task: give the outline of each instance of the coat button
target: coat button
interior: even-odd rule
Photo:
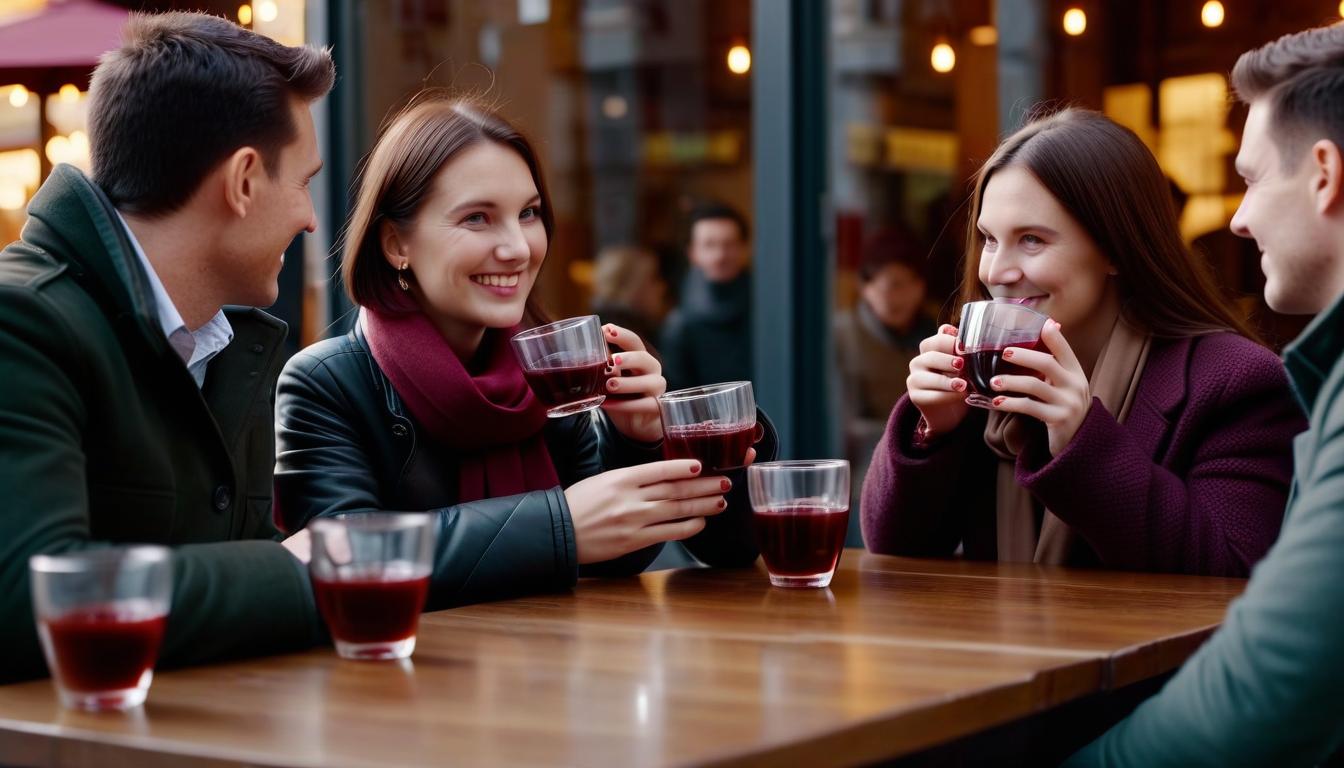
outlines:
[[[407,427],[403,424],[399,423],[394,423],[391,430],[394,435],[398,437],[404,437],[407,435],[408,431]]]
[[[216,510],[222,512],[227,510],[231,506],[232,498],[231,492],[228,487],[221,485],[214,490],[213,497],[213,504]]]

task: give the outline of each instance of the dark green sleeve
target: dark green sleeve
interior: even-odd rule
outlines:
[[[1344,745],[1344,710],[1338,698],[1344,686],[1344,594],[1340,583],[1344,568],[1344,378],[1337,371],[1317,399],[1326,405],[1312,415],[1310,431],[1298,436],[1295,497],[1290,501],[1281,536],[1254,571],[1244,595],[1232,604],[1221,627],[1154,698],[1065,763],[1070,768],[1086,766],[1313,766]]]
[[[33,618],[28,573],[28,557],[40,553],[59,553],[108,545],[92,539],[83,445],[91,408],[117,406],[97,401],[106,383],[94,380],[87,361],[93,359],[53,301],[26,287],[0,287],[0,499],[0,641],[0,682],[45,675]],[[175,549],[173,606],[162,660],[167,664],[192,663],[220,657],[281,651],[311,645],[320,630],[305,574],[285,549],[273,541],[252,541],[186,546]]]

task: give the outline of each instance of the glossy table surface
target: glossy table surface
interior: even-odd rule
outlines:
[[[303,766],[532,765],[848,765],[898,756],[1007,723],[1083,696],[1136,682],[1176,668],[1217,625],[1243,580],[1074,570],[1023,565],[892,558],[848,549],[830,589],[786,590],[771,587],[758,569],[661,571],[621,580],[584,580],[573,592],[472,606],[424,615],[414,658],[401,664],[341,661],[330,649],[158,673],[145,707],[127,714],[89,714],[61,710],[48,680],[0,687],[0,763],[53,765],[298,765]]]

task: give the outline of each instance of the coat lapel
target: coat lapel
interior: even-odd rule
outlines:
[[[1185,338],[1154,343],[1135,402],[1125,425],[1144,452],[1160,464],[1171,437],[1171,426],[1174,416],[1187,399],[1188,366],[1193,348],[1193,339]]]

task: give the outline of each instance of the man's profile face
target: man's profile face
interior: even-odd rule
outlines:
[[[1314,314],[1326,308],[1344,289],[1344,270],[1333,252],[1340,246],[1325,236],[1325,218],[1318,208],[1316,189],[1321,169],[1313,159],[1313,142],[1310,137],[1300,141],[1286,142],[1276,135],[1271,103],[1264,97],[1251,103],[1236,164],[1237,172],[1246,181],[1247,191],[1230,224],[1234,234],[1254,240],[1261,253],[1260,266],[1266,277],[1265,300],[1277,312],[1292,314]],[[1300,145],[1288,159],[1281,154],[1283,146]]]
[[[229,271],[234,296],[230,302],[252,306],[270,306],[278,297],[278,278],[285,249],[299,233],[316,231],[316,217],[310,190],[311,181],[322,165],[309,104],[292,97],[290,109],[297,136],[280,150],[274,168],[260,176],[254,209],[237,225],[238,242],[230,248]]]
[[[710,282],[719,283],[728,282],[739,276],[747,265],[747,249],[737,222],[728,218],[711,218],[698,220],[692,227],[688,257],[691,264],[702,272]]]

